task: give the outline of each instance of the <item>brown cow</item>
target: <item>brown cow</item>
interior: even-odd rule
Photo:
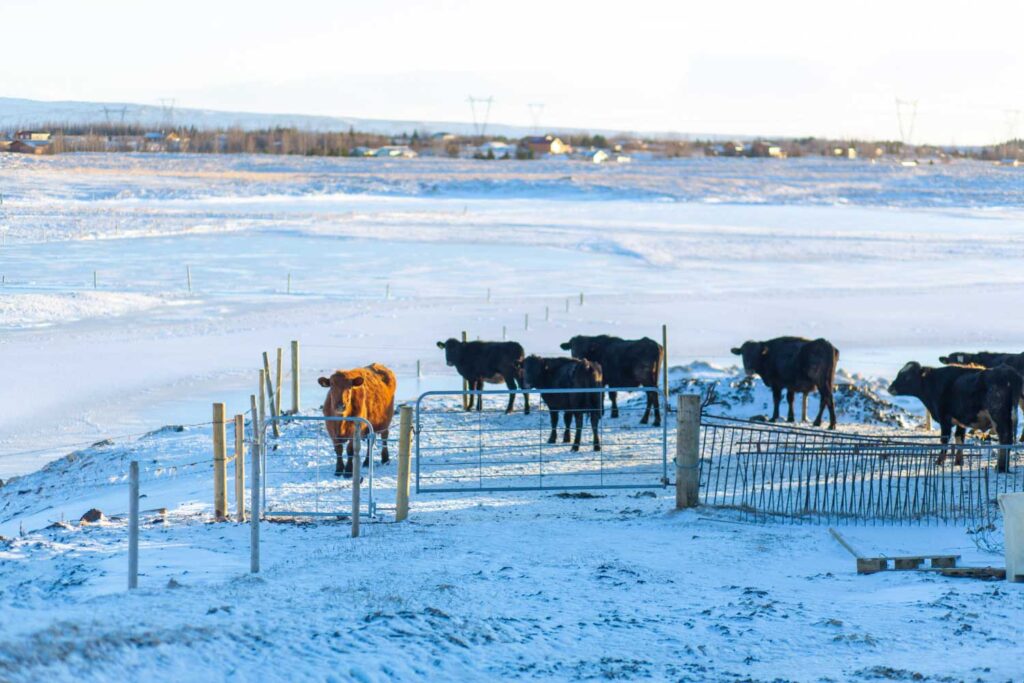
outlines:
[[[335,371],[331,376],[318,378],[318,384],[328,389],[323,406],[323,416],[328,417],[360,417],[369,421],[374,431],[382,440],[381,463],[386,464],[389,460],[387,445],[389,428],[394,412],[394,399],[396,388],[396,377],[390,369],[380,364],[374,363],[366,367]],[[337,457],[335,476],[351,477],[353,470],[353,451],[352,438],[355,433],[357,423],[349,421],[326,421],[326,427],[335,449]],[[361,434],[367,434],[365,424],[361,429]],[[369,465],[368,453],[363,465]],[[345,459],[346,447],[348,458],[346,463]]]

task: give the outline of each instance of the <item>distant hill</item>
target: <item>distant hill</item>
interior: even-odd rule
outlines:
[[[175,107],[172,111],[156,105],[70,101],[45,101],[0,97],[0,129],[22,128],[45,123],[85,124],[106,122],[117,123],[123,122],[149,128],[161,128],[175,126],[209,129],[237,127],[248,130],[285,127],[314,131],[346,131],[352,128],[361,132],[393,135],[418,131],[425,133],[447,132],[462,135],[475,135],[473,124],[465,122],[371,119],[293,114],[273,114],[246,112],[235,112]],[[523,137],[533,132],[529,127],[490,123],[486,131],[489,136]],[[561,134],[584,133],[610,135],[621,134],[625,131],[563,127],[552,127],[551,131]],[[678,133],[659,133],[645,132],[645,136],[651,135],[663,139],[681,138],[726,139],[731,136],[717,135],[685,135]]]

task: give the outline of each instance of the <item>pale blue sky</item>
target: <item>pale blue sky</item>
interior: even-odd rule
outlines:
[[[516,2],[292,0],[288,2],[188,0],[160,4],[123,0],[0,0],[6,25],[31,27],[30,31],[6,31],[0,44],[0,96],[154,103],[161,97],[175,98],[179,106],[249,111],[431,120],[470,120],[467,95],[494,96],[492,121],[530,125],[530,102],[544,102],[544,124],[633,130],[898,138],[894,97],[920,101],[914,142],[988,143],[1006,138],[1017,119],[1016,134],[1024,136],[1024,94],[1023,1],[934,2],[900,1],[655,2],[640,0],[613,3],[521,0]]]

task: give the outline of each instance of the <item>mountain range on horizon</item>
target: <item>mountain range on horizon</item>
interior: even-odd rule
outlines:
[[[201,129],[239,128],[253,130],[281,127],[320,132],[356,130],[360,132],[393,135],[418,131],[421,135],[442,132],[464,135],[478,135],[475,124],[468,122],[377,119],[337,116],[226,111],[208,109],[118,102],[48,101],[0,96],[0,129],[26,128],[46,124],[71,124],[78,125],[108,123],[137,125],[148,128],[194,127]],[[674,132],[630,131],[607,129],[591,129],[567,126],[546,126],[542,132],[526,126],[489,122],[486,127],[486,135],[518,138],[538,133],[622,135],[640,135],[668,139],[751,139],[751,135],[699,134]]]

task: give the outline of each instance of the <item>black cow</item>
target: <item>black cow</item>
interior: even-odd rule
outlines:
[[[889,387],[889,392],[894,395],[917,396],[940,425],[940,440],[943,445],[948,443],[953,426],[956,425],[956,440],[962,444],[967,428],[990,429],[994,426],[1001,445],[1013,444],[1013,414],[1024,385],[1024,380],[1013,368],[1002,366],[992,369],[982,369],[960,366],[924,367],[915,361],[905,365]],[[1002,472],[1007,471],[1008,454],[1001,451],[997,469]],[[962,465],[962,452],[957,452],[956,463]],[[943,451],[940,462],[946,457]]]
[[[818,389],[821,398],[814,426],[820,426],[826,405],[830,416],[829,429],[835,429],[836,419],[833,394],[835,374],[840,351],[825,339],[810,340],[798,337],[780,337],[766,341],[747,341],[741,347],[730,349],[733,354],[742,356],[744,369],[748,377],[757,373],[772,391],[774,406],[772,422],[779,420],[779,408],[783,390],[787,390],[788,422],[794,422],[794,400],[796,393],[805,393]]]
[[[504,381],[509,390],[516,390],[518,381],[522,382],[522,365],[525,354],[522,346],[515,342],[490,342],[478,341],[464,342],[451,338],[443,342],[437,342],[437,346],[445,351],[446,362],[448,366],[454,366],[458,372],[469,384],[469,390],[482,391],[484,382],[499,383]],[[506,413],[511,413],[514,407],[515,393],[510,393]],[[524,413],[529,414],[529,395],[524,393]],[[477,395],[476,407],[478,411],[482,411],[482,395]],[[472,400],[466,410],[472,410]]]
[[[945,365],[958,365],[988,369],[1000,366],[1008,366],[1024,377],[1024,353],[1007,353],[982,351],[977,353],[955,352],[948,355],[939,357],[939,361]],[[1019,401],[1020,408],[1024,411],[1024,394]],[[1020,435],[1020,441],[1024,442],[1024,427]]]
[[[568,350],[574,358],[585,359],[598,363],[602,371],[604,387],[634,387],[639,386],[657,388],[659,370],[662,359],[661,345],[646,337],[638,340],[626,340],[608,335],[590,336],[577,335],[559,346],[564,350]],[[660,426],[659,393],[655,390],[646,393],[646,405],[641,424],[647,424],[652,408],[654,413],[654,426]],[[612,406],[611,417],[618,418],[617,392],[609,392]]]
[[[574,358],[547,358],[531,355],[524,362],[523,384],[526,389],[599,389],[603,387],[602,371],[598,363]],[[589,416],[593,437],[593,451],[601,451],[599,425],[603,406],[603,395],[601,391],[575,393],[541,393],[541,398],[548,407],[551,415],[551,430],[548,443],[555,443],[557,438],[558,412],[564,411],[564,433],[563,442],[568,443],[570,439],[570,422],[575,418],[575,438],[571,451],[579,451],[584,415]]]

